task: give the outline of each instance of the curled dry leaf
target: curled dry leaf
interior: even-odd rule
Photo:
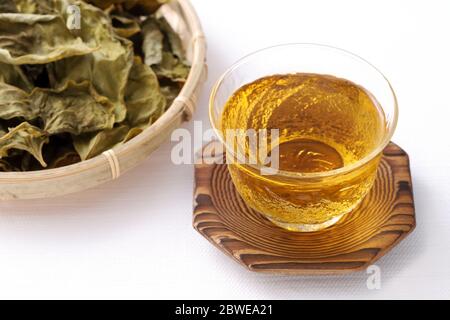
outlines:
[[[190,70],[189,66],[185,65],[180,59],[176,57],[170,52],[164,51],[162,55],[162,62],[154,66],[154,70],[156,74],[160,77],[169,79],[174,82],[185,82]]]
[[[28,93],[14,86],[1,82],[0,83],[0,118],[9,120],[13,118],[20,117],[29,120],[35,119],[40,115],[39,110],[32,102]]]
[[[112,128],[114,123],[114,106],[107,98],[98,94],[92,87],[90,83],[84,82],[79,84],[72,82],[68,82],[65,87],[58,89],[43,89],[37,88],[31,93],[30,97],[36,107],[39,108],[40,116],[44,123],[44,130],[51,134],[55,134],[67,132],[73,134],[78,135],[83,133]]]
[[[165,36],[170,47],[170,49],[166,49],[166,52],[170,52],[185,64],[187,64],[185,52],[180,38],[170,25],[167,20],[163,17],[162,17],[157,20],[159,28],[161,29]]]
[[[146,21],[143,24],[143,50],[145,57],[145,63],[153,68],[158,77],[167,79],[173,82],[185,82],[190,70],[190,67],[187,62],[184,50],[182,45],[181,40],[166,20],[163,18],[148,17]]]
[[[128,112],[126,120],[123,125],[108,130],[104,130],[96,133],[76,136],[73,137],[75,149],[77,150],[82,160],[91,158],[105,151],[129,140],[140,133],[164,112],[166,104],[166,99],[160,90],[157,78],[153,71],[139,59],[135,59],[133,66],[130,73],[127,85],[125,97]]]
[[[75,2],[71,0],[37,0],[39,1],[33,0],[13,0],[16,5],[17,11],[21,13],[34,14],[59,14],[66,11],[68,6]]]
[[[80,0],[0,0],[0,171],[37,170],[47,167],[55,168],[91,158],[109,149],[126,142],[138,135],[158,119],[173,101],[185,82],[189,69],[179,37],[165,20],[152,13],[166,0],[93,0],[88,2]],[[72,5],[78,6],[81,16],[81,29],[68,30],[67,23]]]
[[[127,16],[115,14],[111,16],[112,24],[113,28],[117,35],[118,35],[125,38],[129,38],[141,32],[141,27],[138,20],[135,18]]]
[[[100,49],[90,54],[61,60],[50,65],[51,83],[52,87],[60,87],[65,85],[69,81],[79,82],[86,81],[90,81],[98,93],[106,97],[114,104],[115,116],[115,122],[120,122],[124,120],[126,116],[126,107],[124,101],[124,92],[129,72],[133,62],[133,44],[128,40],[118,37],[114,32],[109,18],[103,11],[99,9],[81,2],[80,7],[83,23],[81,35],[84,41],[93,42],[99,45]]]
[[[42,156],[42,148],[45,143],[48,142],[48,134],[44,131],[39,128],[32,125],[27,122],[23,122],[18,126],[9,130],[9,132],[0,137],[0,158],[2,159],[7,156],[11,149],[23,150],[29,153],[44,167],[46,167],[46,164]]]
[[[125,125],[121,125],[117,127],[91,134],[87,134],[74,137],[74,146],[80,157],[83,160],[89,159],[100,154],[105,151],[111,149],[124,140],[129,130],[129,127]]]
[[[162,62],[163,44],[164,36],[160,29],[156,19],[151,16],[144,21],[142,29],[143,35],[143,48],[145,60],[144,60],[147,65],[150,66],[158,64]]]
[[[157,77],[150,67],[142,63],[141,59],[136,59],[131,70],[125,92],[125,100],[128,111],[126,121],[132,127],[153,122],[152,120],[157,119],[164,111],[166,104],[166,100],[160,89]]]
[[[97,48],[89,45],[80,38],[75,36],[68,30],[62,17],[55,15],[45,15],[0,13],[0,62],[16,65],[25,64],[42,64],[51,62],[68,57],[84,55],[95,51]]]
[[[165,85],[161,86],[161,91],[164,96],[165,96],[166,100],[166,109],[171,106],[173,102],[179,94],[181,90],[182,86],[180,85],[173,84],[171,85]]]

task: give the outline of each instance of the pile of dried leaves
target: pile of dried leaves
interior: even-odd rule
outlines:
[[[93,157],[134,137],[160,117],[176,96],[187,78],[189,67],[179,38],[164,19],[154,13],[165,0],[93,0],[89,1],[63,0],[2,0],[0,4],[0,171],[24,171],[60,167]],[[68,28],[68,19],[74,19],[73,13],[80,13],[79,28]]]

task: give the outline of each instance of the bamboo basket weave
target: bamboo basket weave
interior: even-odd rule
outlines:
[[[181,38],[187,54],[188,59],[191,63],[191,70],[187,80],[182,90],[171,106],[167,110],[157,121],[139,135],[128,142],[91,159],[60,168],[27,172],[0,172],[0,200],[41,198],[52,197],[75,192],[94,187],[105,182],[115,179],[144,160],[163,142],[170,136],[171,132],[183,122],[190,120],[195,108],[199,91],[206,78],[206,41],[198,18],[189,0],[177,0],[169,3],[160,8],[161,12]]]

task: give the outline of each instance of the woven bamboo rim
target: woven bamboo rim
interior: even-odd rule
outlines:
[[[137,165],[150,155],[156,148],[170,136],[171,132],[183,122],[190,120],[194,111],[200,89],[206,78],[206,42],[199,19],[189,0],[176,0],[162,7],[161,12],[180,35],[192,66],[187,80],[179,95],[165,113],[153,124],[139,135],[128,142],[91,159],[60,168],[27,172],[0,172],[0,200],[42,198],[58,196],[83,190],[117,178],[122,174]]]

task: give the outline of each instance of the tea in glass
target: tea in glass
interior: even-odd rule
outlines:
[[[211,118],[213,124],[226,147],[229,171],[237,190],[247,204],[281,227],[297,231],[316,231],[336,223],[342,216],[356,207],[372,187],[383,148],[389,141],[396,119],[396,103],[393,110],[386,110],[369,89],[349,79],[325,73],[299,72],[277,73],[260,77],[239,86],[239,65],[223,77],[213,92]],[[273,147],[277,149],[277,171],[271,175],[263,175],[260,169],[268,165],[259,158],[257,163],[243,163],[236,154],[240,151],[247,157],[254,152],[246,140],[235,148],[236,140],[225,139],[226,133],[231,130],[252,131],[266,130]],[[229,94],[219,107],[217,96],[221,89]],[[220,87],[227,79],[227,75],[233,85]],[[300,51],[306,45],[289,45]],[[278,133],[276,140],[269,134],[275,129]],[[338,49],[319,46],[318,50],[327,49],[333,51]],[[270,157],[273,150],[269,150],[266,156]],[[284,49],[276,47],[267,51]]]

